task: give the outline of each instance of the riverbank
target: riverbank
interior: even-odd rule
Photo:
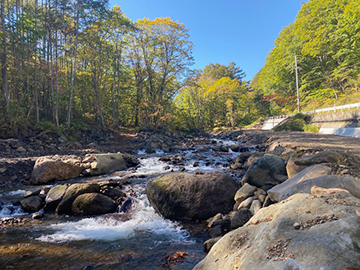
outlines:
[[[254,151],[260,152],[253,157],[258,158],[265,154],[271,154],[289,164],[289,157],[300,158],[330,151],[342,158],[333,160],[327,173],[344,177],[360,177],[360,140],[335,136],[290,132],[273,132],[258,130],[219,131],[205,136],[196,136],[148,132],[109,134],[93,141],[80,142],[70,142],[75,148],[61,148],[66,143],[53,138],[48,140],[57,141],[52,147],[63,149],[58,156],[65,159],[71,156],[83,162],[86,154],[95,154],[120,151],[125,154],[133,154],[141,163],[137,166],[131,167],[124,171],[89,177],[84,176],[66,181],[58,181],[39,187],[47,193],[50,187],[62,184],[70,185],[75,182],[100,182],[124,179],[129,182],[118,188],[134,202],[130,213],[117,212],[96,217],[63,216],[51,213],[39,220],[31,220],[31,215],[4,221],[0,249],[3,258],[0,262],[1,266],[13,266],[23,270],[29,265],[45,265],[48,260],[59,262],[62,268],[77,267],[89,269],[131,269],[136,265],[141,265],[140,269],[145,269],[152,264],[165,269],[192,269],[205,255],[202,250],[202,241],[206,240],[208,232],[212,237],[218,233],[225,233],[229,230],[215,230],[212,226],[221,222],[213,220],[210,227],[201,222],[173,222],[158,215],[150,205],[145,192],[146,184],[158,175],[184,172],[193,176],[220,172],[233,176],[239,185],[251,163],[246,166],[237,159],[245,156],[250,157]],[[10,189],[15,195],[21,191],[22,197],[28,189],[33,191],[36,187],[29,185],[35,161],[40,156],[46,155],[50,157],[57,152],[49,152],[45,149],[37,150],[30,144],[26,145],[23,140],[18,140],[18,144],[9,145],[7,155],[3,151],[0,163],[1,187],[3,195]],[[255,188],[253,201],[261,200],[260,211],[273,208],[266,207],[274,202],[264,200],[268,190],[261,186]],[[256,218],[260,224],[272,218],[272,213],[263,218]],[[47,143],[39,140],[38,144],[46,148]],[[332,221],[332,217],[323,217],[319,220]],[[32,250],[44,251],[29,256]],[[9,206],[9,212],[18,207],[17,205]],[[233,203],[239,203],[237,194]],[[92,254],[91,259],[84,254]],[[230,219],[225,221],[225,214],[223,221],[227,224]],[[9,142],[0,141],[2,145]],[[106,258],[117,258],[112,261]],[[250,213],[253,209],[244,211]],[[317,220],[316,214],[312,220]],[[24,239],[21,235],[28,235]],[[139,237],[144,239],[138,242]]]

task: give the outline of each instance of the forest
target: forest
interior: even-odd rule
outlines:
[[[1,0],[0,56],[1,60],[0,137],[7,137],[35,127],[59,129],[86,129],[91,123],[103,128],[145,128],[168,129],[180,131],[201,131],[224,127],[244,127],[266,116],[297,112],[294,56],[298,58],[298,65],[301,109],[306,110],[334,104],[360,102],[360,7],[357,0],[311,0],[303,5],[294,23],[284,28],[275,42],[274,48],[268,54],[265,65],[251,81],[244,80],[245,72],[233,62],[227,65],[210,63],[202,71],[192,68],[194,61],[192,54],[194,45],[184,24],[170,18],[140,19],[133,23],[118,6],[110,8],[107,0]]]
[[[281,114],[294,112],[297,108],[296,100],[295,59],[296,54],[298,65],[300,103],[303,111],[311,110],[323,107],[330,107],[350,103],[360,102],[360,6],[358,0],[309,0],[302,8],[298,14],[295,22],[284,28],[275,42],[275,46],[268,55],[265,65],[252,81],[251,87],[264,95],[263,99],[269,102],[271,114]]]

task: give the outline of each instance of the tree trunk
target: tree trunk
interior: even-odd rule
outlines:
[[[37,47],[38,43],[36,39],[35,45],[34,59],[34,93],[35,97],[36,115],[36,120],[38,124],[39,122],[39,104],[38,97],[37,78]],[[35,17],[37,17],[37,9],[38,1],[36,0],[35,3]],[[35,24],[35,32],[37,33],[38,26],[37,25],[37,21]]]
[[[6,103],[6,107],[7,105],[8,107],[10,100],[8,85],[8,73],[7,52],[6,35],[5,14],[5,0],[1,0],[1,13],[0,17],[1,17],[2,37],[2,45],[3,49],[1,55],[1,63],[3,91]]]
[[[69,100],[67,116],[67,119],[66,124],[67,122],[67,127],[70,127],[71,122],[71,118],[72,104],[74,88],[75,78],[76,61],[77,53],[78,42],[79,22],[79,13],[80,15],[79,8],[79,0],[77,0],[75,7],[76,20],[75,33],[75,45],[73,59],[72,67],[71,82],[71,86]]]

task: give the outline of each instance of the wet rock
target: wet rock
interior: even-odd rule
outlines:
[[[290,178],[284,182],[276,186],[269,190],[268,189],[268,194],[272,201],[277,203],[282,196],[283,198],[283,194],[287,192],[290,189],[297,185],[297,184],[307,180],[322,176],[331,174],[331,168],[325,165],[319,164],[306,168],[294,176]]]
[[[46,204],[44,208],[45,211],[55,211],[55,210],[65,194],[66,191],[68,187],[67,183],[63,185],[57,185],[51,188],[47,194],[45,200]]]
[[[235,229],[242,226],[248,222],[252,216],[252,214],[250,210],[248,209],[244,209],[244,208],[235,212],[231,217],[231,228],[234,229]]]
[[[337,193],[318,197],[314,197],[308,194],[297,194],[282,203],[272,205],[259,211],[243,226],[226,234],[213,246],[208,254],[194,269],[198,270],[217,269],[231,269],[235,265],[240,269],[248,270],[255,269],[261,270],[276,269],[323,269],[334,270],[343,269],[350,266],[360,268],[360,254],[356,243],[360,243],[360,227],[359,216],[355,215],[354,207],[360,206],[360,200],[348,194]],[[298,230],[294,229],[294,223],[304,224]]]
[[[121,204],[120,206],[119,204],[119,212],[127,213],[128,212],[131,210],[133,203],[133,199],[132,199],[128,197],[128,198],[125,199]]]
[[[76,197],[76,198],[72,204],[71,209],[74,215],[97,215],[114,212],[115,211],[117,206],[112,199],[102,194],[96,193],[86,193]]]
[[[275,185],[280,183],[286,180],[287,178],[286,174],[285,165],[282,159],[276,156],[267,154],[262,157],[249,168],[245,174],[241,182],[242,184],[249,183],[249,184],[257,187],[261,187],[265,185]]]
[[[37,211],[39,212],[35,212],[32,216],[32,219],[41,219],[45,216],[43,211]]]
[[[111,199],[116,200],[120,199],[127,196],[126,195],[126,194],[119,190],[120,189],[108,187],[104,189],[100,192],[106,196],[110,197]]]
[[[71,208],[72,204],[76,198],[80,195],[87,193],[99,193],[100,191],[100,187],[98,184],[94,183],[78,183],[72,185],[68,187],[63,197],[63,198],[58,205],[55,211],[59,214],[70,214],[72,213]]]
[[[230,210],[233,205],[233,198],[238,188],[236,181],[228,175],[216,173],[210,174],[199,174],[195,175],[186,173],[170,173],[151,180],[147,185],[146,190],[149,200],[154,208],[165,217],[172,219],[182,220],[183,219],[204,220],[218,213],[224,213]]]
[[[54,181],[58,181],[70,179],[74,178],[79,177],[82,171],[82,167],[80,165],[80,160],[77,158],[67,158],[56,156],[51,157],[41,157],[37,159],[32,173],[31,182],[33,184],[45,184]]]
[[[30,190],[25,192],[24,197],[25,198],[33,196],[39,195],[42,189],[35,189],[37,190],[30,191]]]
[[[35,195],[37,196],[32,196],[25,198],[23,198],[20,202],[21,207],[22,207],[25,212],[35,212],[41,209],[42,209],[45,204],[45,201],[43,196],[39,196]]]

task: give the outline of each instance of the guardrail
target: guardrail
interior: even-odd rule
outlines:
[[[303,112],[305,114],[311,114],[324,112],[328,112],[332,111],[336,112],[338,110],[348,109],[355,108],[360,108],[360,103],[352,103],[354,104],[350,104],[344,105],[331,107],[329,108],[319,109],[311,111]]]
[[[305,112],[301,112],[304,114],[311,114],[328,112],[340,110],[356,108],[360,109],[360,103],[352,103],[354,104],[349,104],[345,105],[337,106],[321,109],[314,110]],[[281,122],[277,121],[277,120],[282,119],[284,120],[289,117],[293,116],[295,115],[280,115],[278,116],[272,116],[264,119],[264,124],[263,129],[270,129],[274,127]],[[338,121],[345,121],[342,119]],[[272,121],[273,119],[273,123]]]

